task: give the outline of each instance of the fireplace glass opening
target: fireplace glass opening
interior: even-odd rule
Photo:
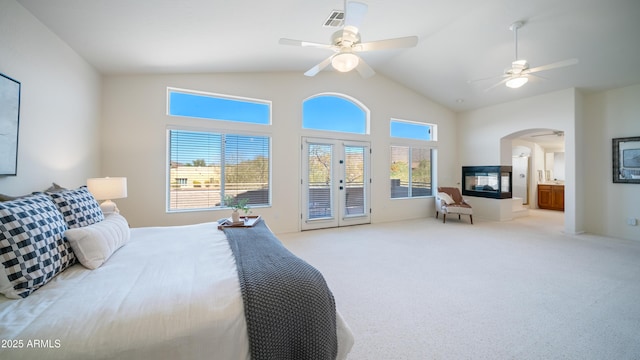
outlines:
[[[470,166],[468,167],[462,167],[462,191],[463,195],[492,198],[501,199],[512,198],[512,166]]]

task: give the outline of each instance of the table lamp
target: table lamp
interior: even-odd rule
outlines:
[[[97,200],[106,200],[99,205],[105,215],[113,213],[119,213],[119,210],[116,205],[112,200],[115,199],[127,198],[127,177],[106,177],[104,178],[91,178],[87,180],[87,186],[89,190]]]

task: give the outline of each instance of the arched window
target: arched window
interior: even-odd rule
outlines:
[[[355,101],[335,94],[322,94],[309,98],[303,102],[303,115],[302,128],[307,129],[333,131],[360,134],[369,134],[368,120],[369,116],[368,110],[363,106]]]

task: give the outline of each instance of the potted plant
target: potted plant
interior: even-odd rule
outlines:
[[[239,199],[235,197],[227,195],[225,198],[225,205],[232,209],[232,213],[231,218],[233,223],[236,223],[240,221],[240,216],[239,211],[243,211],[245,215],[250,214],[250,209],[247,204],[249,199]]]

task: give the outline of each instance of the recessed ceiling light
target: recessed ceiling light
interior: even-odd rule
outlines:
[[[457,104],[458,103],[463,103],[464,101],[464,99],[460,98],[459,98],[455,100]]]

